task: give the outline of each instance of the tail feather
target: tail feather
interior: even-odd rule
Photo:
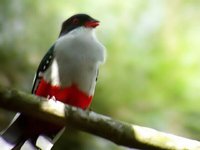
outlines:
[[[23,118],[19,117],[17,117],[17,119],[12,123],[11,124],[4,132],[1,136],[2,138],[12,144],[16,144],[20,142],[19,141],[23,138],[24,140],[24,129]],[[14,120],[16,117],[13,119]]]
[[[53,145],[52,140],[54,138],[54,134],[44,135],[38,138],[38,135],[29,135],[29,133],[27,131],[27,117],[23,115],[16,115],[10,125],[0,136],[0,149],[3,150],[28,150],[26,149],[32,150],[41,149],[40,147],[42,147],[42,149],[48,150],[50,150]],[[36,145],[39,145],[39,148],[38,146]]]
[[[15,148],[15,147],[19,149],[23,145],[27,138],[24,137],[23,122],[23,121],[19,115],[16,115],[13,120],[11,124],[3,133],[0,138],[0,145],[4,145],[6,147],[4,148],[5,150],[10,149],[8,150]],[[9,148],[6,148],[7,147]]]
[[[25,138],[23,139],[19,139],[21,140],[17,143],[15,145],[12,149],[13,150],[20,150],[21,148],[24,144],[27,139]]]

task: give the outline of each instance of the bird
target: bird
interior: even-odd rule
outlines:
[[[53,99],[85,110],[89,108],[91,104],[94,94],[100,65],[104,63],[106,58],[106,50],[104,46],[97,38],[95,33],[95,29],[100,23],[99,21],[86,14],[76,14],[66,19],[62,24],[61,30],[57,40],[52,45],[43,58],[40,63],[36,72],[32,88],[32,94],[50,99]],[[40,134],[52,138],[64,127],[57,125],[28,116],[24,114],[20,114],[18,117],[8,128],[1,136],[4,142],[8,143],[12,145],[11,150],[20,149],[26,141],[30,141],[31,145],[37,149],[41,149],[35,144]]]

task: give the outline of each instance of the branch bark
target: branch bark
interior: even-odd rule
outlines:
[[[74,107],[69,106],[57,101],[49,100],[29,94],[20,91],[0,88],[0,107],[13,111],[24,113],[44,120],[58,124],[63,125],[63,126],[67,124],[72,126],[80,130],[102,137],[107,139],[117,144],[132,148],[146,149],[151,150],[176,149],[181,150],[196,150],[200,149],[200,142],[198,141],[188,139],[170,134],[157,131],[153,129],[139,126],[120,121],[115,120],[109,117],[90,111],[85,111],[81,109]]]

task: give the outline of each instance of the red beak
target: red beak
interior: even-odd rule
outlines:
[[[98,26],[99,25],[99,21],[89,21],[85,23],[84,26],[90,28],[94,28]]]

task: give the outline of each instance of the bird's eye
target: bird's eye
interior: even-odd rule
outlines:
[[[76,18],[75,17],[72,21],[72,24],[77,25],[79,22],[80,21]]]

